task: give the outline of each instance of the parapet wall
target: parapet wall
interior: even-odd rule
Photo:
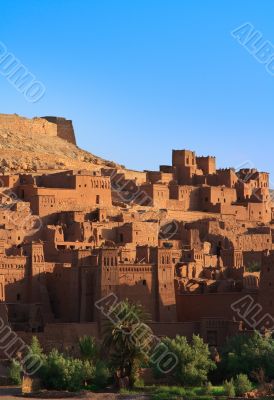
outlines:
[[[21,134],[38,135],[44,134],[50,137],[57,136],[71,143],[76,144],[72,121],[68,120],[64,118],[56,117],[48,117],[36,118],[30,119],[19,116],[15,114],[0,114],[0,129],[5,129],[12,132]]]

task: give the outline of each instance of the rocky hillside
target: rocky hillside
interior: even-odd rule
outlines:
[[[52,135],[51,131],[47,131],[48,127],[52,127],[54,124],[48,122],[42,118],[36,118],[32,120],[17,116],[0,114],[0,172],[4,173],[11,172],[45,172],[53,170],[72,169],[80,169],[93,170],[98,169],[104,166],[112,167],[116,165],[114,162],[104,160],[90,153],[79,148],[74,144],[60,137]],[[42,124],[43,130],[40,128]]]

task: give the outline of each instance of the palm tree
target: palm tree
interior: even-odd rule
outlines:
[[[103,339],[103,348],[107,351],[110,358],[110,361],[114,369],[116,381],[119,387],[124,386],[133,386],[136,372],[141,363],[146,360],[146,356],[142,350],[136,333],[137,328],[142,329],[148,319],[147,315],[140,304],[132,304],[126,299],[118,304],[111,313],[111,318],[104,322]]]

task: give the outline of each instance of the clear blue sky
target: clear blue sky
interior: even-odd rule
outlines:
[[[231,36],[230,32],[245,22],[250,22],[257,30],[262,32],[264,39],[274,43],[274,0],[188,0],[38,0],[1,0],[0,5],[1,20],[0,29],[0,41],[46,85],[46,93],[43,99],[34,104],[27,102],[4,77],[0,75],[0,113],[16,113],[27,116],[59,115],[73,120],[79,146],[105,158],[113,160],[135,169],[157,169],[159,164],[170,164],[172,148],[189,148],[201,155],[216,154],[219,167],[240,165],[248,160],[262,170],[270,171],[274,180],[273,148],[274,142],[274,79],[255,58]]]

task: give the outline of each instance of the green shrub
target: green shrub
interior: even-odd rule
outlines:
[[[212,386],[211,382],[206,382],[206,384],[200,389],[202,389],[201,391],[202,393],[200,394],[204,395],[207,395],[212,393]]]
[[[42,348],[38,339],[36,336],[33,336],[29,348],[32,354],[33,354],[41,358],[41,360],[44,356]]]
[[[79,346],[81,354],[84,359],[93,360],[95,360],[98,356],[99,351],[96,342],[95,338],[91,336],[84,336],[79,339]]]
[[[224,394],[229,397],[235,397],[235,388],[233,379],[229,380],[231,381],[226,380],[223,385],[224,389]]]
[[[196,399],[196,397],[201,395],[201,388],[199,387],[188,387],[186,390],[186,394],[185,398],[187,399],[191,399],[195,397]]]
[[[223,396],[225,395],[224,388],[224,386],[212,386],[211,394],[214,396],[218,397]]]
[[[105,388],[109,382],[110,378],[111,378],[111,374],[106,364],[102,361],[98,361],[96,364],[95,368],[95,372],[93,382],[96,387],[101,388]]]
[[[175,395],[184,396],[186,393],[185,389],[183,387],[177,386],[158,386],[160,387],[156,387],[155,393],[167,393],[171,395]]]
[[[21,377],[21,367],[19,362],[14,359],[12,359],[11,362],[9,369],[9,378],[12,384],[16,385],[20,385],[22,380]]]
[[[244,374],[240,374],[236,376],[235,383],[235,387],[236,395],[238,396],[242,396],[246,393],[252,390],[252,384],[248,378],[248,376]]]
[[[270,381],[274,379],[274,337],[265,337],[256,332],[255,331],[252,335],[244,334],[233,336],[228,339],[221,352],[221,361],[218,365],[219,378],[222,380],[234,377],[238,374],[245,374],[252,378],[256,372],[260,370],[264,371],[264,378]]]
[[[139,378],[139,376],[137,376],[137,378],[135,380],[134,388],[139,389],[143,389],[145,387],[144,380]]]
[[[54,350],[46,357],[45,362],[40,372],[43,383],[46,389],[53,390],[61,390],[78,391],[89,382],[93,381],[95,374],[95,369],[92,363],[87,360],[83,360],[68,358],[63,355],[56,350]]]
[[[187,386],[204,385],[207,381],[209,372],[215,369],[216,367],[215,363],[211,360],[210,353],[208,346],[199,336],[193,335],[192,340],[189,342],[186,337],[177,335],[175,338],[169,338],[167,337],[162,340],[163,352],[167,349],[176,356],[177,364],[175,368],[173,368],[169,375],[177,384]],[[161,372],[157,371],[159,367],[154,365],[154,376],[157,378],[161,376]]]

